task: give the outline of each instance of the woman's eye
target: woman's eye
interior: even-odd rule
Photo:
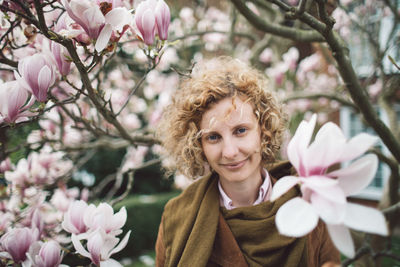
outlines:
[[[218,140],[219,138],[219,136],[215,134],[211,135],[208,135],[206,138],[206,140],[213,142],[214,140],[214,142]]]
[[[247,130],[246,128],[242,127],[240,129],[239,127],[236,131],[236,133],[240,135],[240,134],[244,134]]]

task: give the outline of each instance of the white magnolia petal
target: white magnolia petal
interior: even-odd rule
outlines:
[[[119,212],[115,213],[113,216],[113,223],[112,228],[115,229],[121,228],[125,223],[127,219],[127,212],[125,206],[121,208]]]
[[[111,24],[116,30],[121,31],[123,26],[129,24],[130,24],[132,16],[130,12],[126,8],[118,7],[113,9],[105,15],[105,20],[106,24]]]
[[[96,41],[95,48],[97,52],[101,52],[107,45],[110,39],[112,32],[112,27],[110,24],[106,24],[101,31]]]
[[[344,222],[345,225],[353,229],[365,232],[377,234],[387,236],[388,234],[388,230],[385,218],[382,212],[376,209],[352,203],[348,203],[346,207],[346,214]]]
[[[319,186],[312,183],[310,183],[304,179],[305,181],[302,186],[303,191],[303,187],[308,188],[322,196],[331,201],[333,202],[345,204],[346,202],[346,197],[343,191],[339,186],[338,184],[330,186]]]
[[[375,175],[376,171],[378,167],[378,157],[374,154],[369,154],[355,161],[350,165],[342,169],[327,174],[333,177],[338,177],[339,185],[347,196],[358,194],[362,190],[370,184]]]
[[[309,175],[316,174],[320,174],[324,173],[327,168],[335,163],[340,162],[346,140],[340,128],[336,124],[329,122],[324,124],[318,132],[314,141],[309,147],[304,156],[304,163],[307,168]]]
[[[122,250],[127,244],[128,243],[131,231],[128,231],[128,232],[121,241],[109,254],[110,257],[111,255],[116,253]]]
[[[379,138],[366,133],[360,133],[348,141],[345,148],[345,153],[341,156],[343,156],[343,161],[351,160],[363,154],[364,153],[373,145],[379,140]]]
[[[299,182],[299,178],[294,176],[286,176],[281,178],[273,185],[272,192],[271,196],[270,201],[274,201],[280,197],[282,195],[288,191]]]
[[[345,211],[346,204],[344,203],[339,203],[331,201],[316,193],[312,193],[310,200],[313,207],[322,220],[330,224],[336,224],[343,223],[343,221],[345,217],[346,212]]]
[[[346,226],[342,225],[335,225],[327,224],[327,228],[331,239],[334,244],[339,251],[347,257],[352,259],[355,255],[355,250],[353,241],[349,230]]]
[[[115,260],[113,259],[109,259],[105,261],[101,261],[100,263],[100,267],[123,267],[123,265],[122,265]]]
[[[318,223],[318,216],[311,205],[303,199],[297,197],[290,200],[280,207],[276,215],[275,221],[278,231],[283,235],[294,237],[300,237],[305,235],[312,231],[316,227]]]
[[[325,176],[311,176],[309,177],[300,177],[301,182],[305,183],[309,187],[327,187],[334,186],[338,184],[338,181],[335,179]]]
[[[90,253],[83,247],[80,241],[76,235],[74,234],[71,235],[71,240],[76,251],[83,256],[89,258],[91,257]]]
[[[290,161],[299,173],[300,171],[301,165],[300,161],[300,157],[304,152],[309,144],[313,133],[317,117],[314,113],[309,122],[303,120],[298,127],[293,137],[288,145],[287,151],[288,157]]]

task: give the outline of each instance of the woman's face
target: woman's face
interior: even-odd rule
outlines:
[[[200,124],[202,135],[201,139],[203,152],[211,168],[218,173],[221,180],[226,183],[244,182],[254,179],[260,179],[261,163],[261,136],[259,124],[251,104],[243,101],[237,96],[233,101],[231,97],[222,100],[211,106],[203,115]]]

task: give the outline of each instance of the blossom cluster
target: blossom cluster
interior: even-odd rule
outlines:
[[[124,207],[118,212],[114,214],[113,208],[108,203],[101,203],[97,206],[87,203],[88,191],[75,188],[67,188],[64,181],[73,168],[72,162],[64,158],[64,154],[60,152],[51,152],[47,147],[41,151],[31,153],[27,159],[21,159],[15,167],[8,158],[0,163],[0,170],[10,184],[6,192],[6,198],[0,202],[0,260],[4,263],[8,261],[25,266],[59,266],[63,258],[62,248],[68,247],[71,242],[77,253],[89,258],[96,265],[113,263],[114,265],[119,266],[110,256],[126,247],[130,234],[130,230],[120,243],[117,237],[121,233],[127,217],[126,209]],[[49,188],[54,184],[58,185],[51,196]],[[88,251],[82,245],[81,240],[86,240]]]

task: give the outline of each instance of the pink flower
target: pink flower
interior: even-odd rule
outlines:
[[[54,84],[55,80],[55,72],[54,67],[47,59],[46,55],[42,54],[35,54],[24,58],[19,62],[18,67],[19,74],[16,72],[14,72],[15,77],[21,85],[32,93],[39,102],[45,102],[47,99],[47,93],[50,87]]]
[[[140,3],[137,8],[135,14],[135,19],[136,25],[138,29],[145,44],[149,45],[153,45],[155,39],[156,29],[160,40],[166,40],[168,37],[168,29],[170,21],[170,11],[168,5],[162,0],[145,0]]]
[[[155,16],[157,28],[158,33],[160,40],[167,40],[168,36],[168,29],[170,22],[170,11],[168,6],[163,0],[159,0],[157,3],[155,11]]]
[[[38,267],[55,267],[60,265],[62,259],[60,245],[55,241],[50,241],[46,242],[42,245],[38,254],[35,258],[35,261]]]
[[[130,12],[125,8],[112,6],[112,3],[107,2],[111,7],[101,10],[99,5],[96,4],[96,2],[88,0],[63,0],[63,3],[70,17],[83,28],[90,38],[96,40],[95,50],[99,52],[103,50],[107,45],[114,30],[122,32],[124,26],[130,24],[131,16]],[[102,2],[98,4],[104,3]]]
[[[27,256],[30,262],[25,266],[44,267],[55,267],[60,266],[62,259],[62,255],[60,246],[55,240],[51,240],[45,243],[38,241],[32,244],[27,254]]]
[[[136,9],[135,18],[136,25],[140,33],[145,44],[150,45],[154,44],[155,34],[156,24],[156,20],[154,12],[156,5],[156,1],[154,0],[147,0],[140,3]]]
[[[63,229],[70,233],[75,234],[79,234],[84,233],[88,230],[85,224],[83,219],[86,212],[88,206],[86,202],[82,200],[76,200],[70,204],[68,210],[64,215],[64,219],[62,223],[62,225]]]
[[[357,194],[370,183],[374,176],[378,165],[377,156],[370,154],[359,158],[346,167],[329,173],[328,168],[335,164],[355,159],[361,155],[377,141],[376,137],[363,133],[347,140],[338,126],[330,122],[323,125],[316,135],[314,141],[310,144],[316,122],[316,115],[312,116],[310,122],[302,121],[288,146],[288,158],[297,171],[300,177],[288,176],[279,179],[272,189],[271,201],[275,200],[298,183],[303,196],[294,198],[285,203],[278,211],[276,217],[276,225],[281,234],[289,236],[300,237],[312,231],[316,226],[320,217],[327,225],[330,235],[334,243],[343,254],[349,257],[353,257],[355,253],[353,244],[348,227],[358,230],[383,235],[388,235],[384,217],[380,211],[347,202],[346,197]]]
[[[110,258],[112,255],[122,250],[127,244],[131,231],[128,232],[120,243],[118,238],[111,234],[106,234],[103,229],[100,228],[95,231],[89,234],[83,234],[78,236],[72,233],[71,239],[74,246],[77,252],[83,256],[91,259],[92,263],[98,266],[102,265],[107,266],[107,262],[114,262]],[[79,240],[87,239],[87,251],[83,246]]]
[[[127,213],[125,207],[122,207],[119,212],[114,214],[114,210],[109,204],[105,203],[100,203],[97,207],[91,203],[85,211],[84,217],[84,221],[86,226],[91,230],[95,230],[99,228],[103,229],[107,234],[110,233],[117,235],[123,231],[119,229],[125,224],[127,217]]]
[[[29,98],[29,94],[27,90],[21,87],[17,81],[11,81],[1,84],[0,85],[0,123],[6,122],[7,123],[15,123],[22,122],[28,120],[28,116],[32,116],[35,114],[27,110],[34,104],[34,98]]]
[[[55,42],[51,42],[51,49],[55,59],[57,67],[61,75],[65,76],[69,74],[71,66],[71,60],[69,60],[69,54],[66,48],[59,44]]]
[[[29,249],[32,243],[36,241],[38,237],[38,229],[30,229],[25,227],[23,228],[15,228],[10,230],[5,234],[1,237],[0,241],[1,245],[9,254],[15,263],[20,263],[26,260],[26,253]]]
[[[0,173],[4,173],[4,172],[12,170],[13,166],[11,162],[10,158],[7,157],[6,159],[0,162]]]

